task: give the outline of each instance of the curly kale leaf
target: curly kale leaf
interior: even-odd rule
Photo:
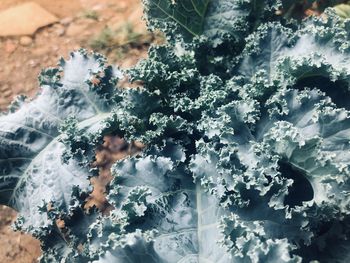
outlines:
[[[165,45],[151,47],[148,57],[128,72],[132,81],[140,81],[144,84],[139,88],[114,89],[121,72],[107,65],[101,56],[80,51],[74,53],[68,62],[62,61],[59,69],[47,69],[39,78],[42,85],[41,93],[30,102],[20,98],[13,104],[9,113],[0,116],[0,200],[21,212],[16,225],[40,238],[43,249],[42,262],[151,262],[310,262],[348,262],[350,247],[348,239],[350,234],[349,109],[349,21],[339,19],[333,11],[326,11],[325,18],[310,18],[298,24],[286,22],[274,12],[282,6],[279,1],[224,0],[220,1],[189,1],[145,0],[147,20],[151,29],[161,29],[167,34],[169,42]],[[91,190],[89,179],[96,171],[91,165],[98,145],[106,134],[117,134],[129,141],[138,140],[148,145],[141,153],[121,160],[112,166],[113,178],[105,192],[112,209],[104,214],[93,208],[88,211],[84,209],[85,198]]]
[[[311,18],[305,21],[305,25],[298,30],[294,31],[277,23],[267,23],[261,26],[252,34],[248,37],[246,46],[242,54],[242,58],[237,71],[235,66],[231,72],[238,72],[239,78],[235,77],[232,81],[238,85],[243,86],[244,91],[254,97],[262,101],[273,92],[283,87],[293,87],[298,89],[302,89],[306,87],[317,87],[327,94],[340,107],[344,107],[348,109],[348,102],[342,98],[349,95],[349,71],[348,62],[350,57],[349,50],[349,46],[348,23],[342,23],[333,12],[327,11],[327,20],[319,18]]]
[[[111,114],[110,110],[116,99],[115,85],[120,75],[117,70],[105,64],[105,59],[99,54],[88,54],[82,50],[72,53],[69,61],[61,60],[59,69],[51,69],[43,72],[40,78],[42,86],[39,94],[32,100],[26,100],[22,97],[15,102],[8,113],[0,116],[0,195],[1,203],[10,206],[18,211],[20,215],[17,226],[36,235],[44,234],[38,229],[48,229],[56,225],[47,213],[49,204],[61,214],[69,214],[71,209],[78,205],[79,198],[90,191],[89,183],[90,169],[86,164],[86,160],[94,151],[94,146],[100,141],[103,131],[108,129],[108,118]],[[69,158],[75,155],[85,155],[81,160]],[[80,194],[74,194],[75,187],[79,187]],[[62,126],[72,133],[63,132]],[[70,145],[65,144],[69,136]]]
[[[144,0],[146,18],[149,26],[152,30],[159,29],[166,33],[170,38],[177,34],[181,35],[186,41],[190,41],[194,37],[203,36],[207,37],[214,46],[220,45],[223,41],[229,39],[238,42],[242,41],[252,27],[259,22],[262,17],[273,16],[273,13],[280,8],[280,3],[275,1],[237,0],[222,0],[218,1],[204,0],[188,0],[182,1],[160,0]]]
[[[105,226],[112,224],[112,217],[119,217],[118,222],[122,221],[126,223],[120,231],[120,235],[113,235],[114,231],[109,227],[98,228],[103,237],[111,237],[105,240],[93,241],[103,250],[104,244],[118,248],[109,255],[102,256],[102,260],[107,257],[109,261],[118,260],[122,262],[136,262],[142,258],[148,262],[195,262],[200,259],[218,262],[224,262],[228,260],[228,254],[215,243],[215,236],[219,237],[218,220],[223,213],[217,205],[216,200],[213,200],[202,191],[200,187],[193,183],[191,175],[184,168],[185,154],[183,149],[178,145],[169,142],[161,149],[152,149],[140,156],[127,159],[117,163],[112,169],[115,176],[107,199],[116,207],[111,216],[103,220],[109,221]],[[125,253],[126,260],[120,257],[123,239],[130,235],[137,236],[142,232],[144,236],[148,233],[152,233],[151,242],[144,248],[136,242],[131,246],[132,251]],[[136,249],[144,252],[133,253]],[[124,248],[124,252],[130,250]],[[208,240],[209,236],[213,239]]]
[[[330,241],[347,246],[346,238],[349,234],[348,226],[350,201],[349,196],[350,175],[347,167],[350,159],[348,152],[349,143],[349,113],[343,109],[339,109],[320,90],[303,90],[283,89],[271,97],[260,111],[260,119],[252,125],[245,116],[255,116],[254,101],[247,105],[246,101],[223,106],[204,117],[200,126],[211,141],[200,140],[197,144],[198,153],[193,156],[190,167],[196,179],[210,192],[225,202],[227,207],[236,207],[233,222],[250,222],[255,226],[262,226],[265,239],[273,241],[277,238],[288,240],[292,253],[311,260],[322,260],[334,258],[343,259],[343,245],[327,254],[324,242]],[[232,243],[234,253],[238,253],[239,241],[231,239],[227,242]],[[337,228],[340,233],[334,237],[333,228]],[[255,228],[250,227],[250,234],[255,235]],[[307,254],[299,253],[308,249]],[[345,221],[339,223],[339,217]],[[318,230],[324,228],[324,233]]]
[[[183,149],[178,145],[168,141],[163,147],[150,149],[141,156],[130,158],[117,163],[112,169],[115,175],[108,198],[115,208],[108,217],[102,219],[90,228],[91,237],[89,249],[90,253],[99,254],[101,258],[95,262],[137,262],[141,260],[145,262],[225,262],[238,261],[244,256],[231,253],[231,244],[227,242],[233,234],[231,222],[233,215],[220,204],[220,200],[205,192],[198,182],[192,182],[192,176],[184,168],[185,154]],[[298,257],[291,257],[285,248],[289,246],[285,240],[277,240],[265,243],[259,240],[259,235],[263,234],[261,228],[256,237],[246,236],[247,244],[242,244],[242,253],[251,246],[255,246],[255,251],[251,256],[266,260],[285,262],[299,262]],[[112,248],[108,253],[103,251]]]

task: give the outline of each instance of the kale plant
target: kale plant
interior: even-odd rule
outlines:
[[[340,19],[330,8],[321,16],[299,21],[278,14],[291,1],[253,0],[144,0],[146,19],[150,30],[160,30],[166,35],[166,44],[149,48],[149,57],[125,73],[108,64],[103,56],[82,50],[73,52],[67,61],[61,60],[58,67],[44,70],[39,77],[41,89],[34,99],[18,97],[6,113],[0,116],[0,201],[20,212],[14,228],[30,233],[41,241],[43,252],[40,262],[110,262],[127,263],[214,262],[219,263],[240,262],[350,262],[350,30],[350,21]],[[93,165],[96,150],[105,135],[117,134],[129,142],[141,142],[146,146],[141,153],[125,158],[112,166],[113,179],[106,190],[107,201],[114,208],[104,215],[96,208],[85,208],[86,201],[93,188],[89,180],[99,173]],[[127,74],[131,82],[143,83],[139,88],[118,88],[118,81]]]

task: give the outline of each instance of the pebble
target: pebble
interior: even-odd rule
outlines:
[[[58,19],[58,18],[43,8],[38,4],[32,1],[33,2],[25,1],[28,3],[19,4],[4,10],[0,12],[0,36],[6,37],[9,36],[20,36],[33,35],[39,28],[55,23]],[[19,2],[25,2],[23,1],[16,1]]]
[[[34,68],[35,67],[39,64],[38,61],[34,60],[30,60],[28,64],[30,66]]]
[[[0,83],[0,91],[3,91],[1,92],[8,90],[10,90],[9,86],[7,84],[1,85]]]
[[[17,48],[17,45],[11,41],[9,40],[5,42],[4,47],[5,52],[10,54],[14,52]]]
[[[12,95],[12,91],[9,89],[2,92],[3,97],[7,98],[11,96]]]
[[[73,18],[71,17],[66,17],[61,20],[60,21],[60,22],[62,25],[67,26],[73,22]]]
[[[99,11],[104,9],[107,8],[106,4],[96,4],[98,5],[95,5],[90,9],[94,11]]]
[[[21,40],[19,41],[22,46],[29,46],[33,43],[33,39],[31,37],[27,36],[23,36],[19,39]]]
[[[58,36],[63,36],[65,33],[65,27],[63,25],[59,24],[55,24],[53,27],[53,29],[54,33]]]

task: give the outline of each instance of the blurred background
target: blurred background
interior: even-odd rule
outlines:
[[[141,19],[142,11],[141,0],[31,0],[0,0],[0,108],[4,110],[15,94],[22,93],[33,95],[37,87],[37,76],[42,68],[55,65],[60,56],[67,56],[69,52],[80,47],[96,50],[108,56],[110,64],[117,62],[122,67],[129,67],[140,57],[144,57],[149,45],[153,40],[153,36],[147,32],[144,23]]]
[[[141,0],[0,0],[0,111],[5,110],[16,95],[21,94],[32,96],[37,92],[38,88],[37,76],[43,68],[55,66],[61,56],[67,58],[70,52],[81,47],[99,52],[107,56],[109,63],[118,65],[123,68],[131,67],[141,58],[145,58],[150,44],[164,42],[162,35],[149,33],[142,18],[142,9]],[[41,253],[39,243],[30,236],[12,231],[11,225],[16,216],[15,212],[9,208],[0,205],[0,263],[27,263],[36,262]],[[121,147],[115,147],[125,143],[120,138],[108,137],[98,151],[96,164],[101,170],[100,176],[103,180],[94,182],[94,190],[91,201],[101,209],[105,209],[104,189],[110,178],[109,167],[114,161],[132,153],[132,151],[121,151]],[[339,0],[284,0],[288,9],[281,10],[280,14],[297,19],[312,15],[321,15],[325,7],[336,5],[338,14],[345,18],[350,18],[350,5],[344,4],[349,1]]]

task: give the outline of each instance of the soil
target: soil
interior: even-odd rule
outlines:
[[[69,52],[81,48],[91,49],[94,45],[98,50],[109,58],[109,62],[125,68],[135,64],[139,59],[146,56],[149,43],[154,39],[146,30],[144,23],[141,19],[142,13],[142,8],[139,0],[14,0],[0,0],[0,11],[25,2],[36,2],[61,20],[57,23],[40,29],[32,36],[24,36],[0,38],[0,110],[5,110],[16,95],[24,94],[32,98],[38,90],[37,76],[43,68],[55,66],[61,56],[68,57]],[[27,263],[36,262],[41,253],[39,242],[26,234],[15,232],[10,227],[16,216],[16,212],[6,206],[0,206],[0,262],[13,263]],[[103,166],[100,173],[105,175],[105,179],[95,190],[103,194],[104,186],[108,181],[109,175],[107,171],[111,161],[118,159],[131,152],[120,153],[111,142],[121,143],[119,139],[113,138],[107,138],[106,142],[101,151],[104,156]],[[104,198],[97,194],[96,197],[103,206]],[[132,27],[132,32],[128,30],[119,30],[125,26]],[[113,33],[105,37],[106,28]],[[138,36],[130,40],[131,33],[133,37]],[[112,43],[106,45],[106,40]]]
[[[70,0],[62,0],[58,1],[46,0],[37,0],[36,2],[41,3],[43,7],[53,11],[61,20],[61,22],[38,30],[31,40],[27,40],[20,37],[4,38],[0,39],[0,109],[5,109],[14,96],[21,94],[33,96],[37,90],[38,85],[37,77],[41,70],[48,67],[55,66],[61,56],[67,57],[70,52],[81,47],[91,49],[91,44],[94,39],[97,39],[106,28],[120,27],[127,23],[131,23],[136,30],[141,34],[148,35],[143,22],[141,18],[143,12],[139,0],[82,0],[78,1]],[[116,63],[122,67],[128,67],[132,65],[141,57],[145,56],[148,47],[141,45],[134,48],[132,47],[127,50],[128,55],[119,60],[121,54],[112,54],[114,49],[98,50],[98,51],[108,56],[110,63]],[[0,10],[9,7],[10,3],[16,3],[25,2],[25,0],[0,0]]]

